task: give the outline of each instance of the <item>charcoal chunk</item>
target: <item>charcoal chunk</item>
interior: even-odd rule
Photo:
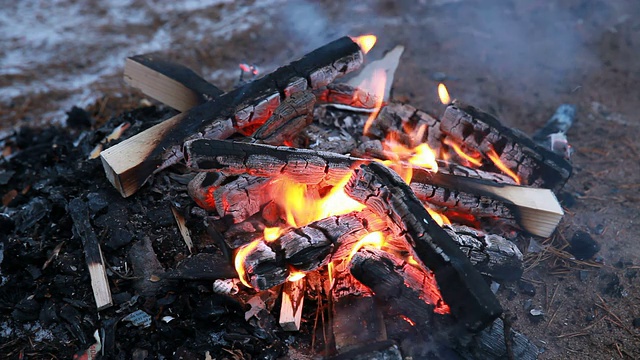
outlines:
[[[579,260],[586,260],[591,258],[601,249],[600,244],[593,239],[589,233],[582,231],[577,231],[573,236],[570,241],[570,246],[567,250]]]

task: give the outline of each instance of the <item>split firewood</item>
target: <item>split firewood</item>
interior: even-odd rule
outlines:
[[[303,278],[295,281],[287,281],[284,285],[282,291],[282,299],[280,311],[279,324],[285,331],[300,331],[302,310],[304,301],[306,278]]]
[[[182,157],[181,146],[186,140],[200,138],[223,139],[237,132],[248,135],[254,131],[270,117],[283,99],[298,91],[323,87],[339,76],[343,75],[359,67],[363,60],[363,54],[359,46],[348,37],[344,37],[311,52],[304,57],[285,66],[262,78],[222,95],[211,101],[206,102],[130,138],[102,152],[101,157],[108,179],[125,198],[139,189],[154,171],[180,161]]]
[[[444,300],[450,307],[452,315],[472,331],[479,331],[499,316],[502,311],[499,303],[479,273],[448,234],[434,221],[409,187],[396,173],[378,162],[356,168],[345,189],[349,196],[365,205],[379,216],[387,219],[387,223],[397,237],[406,239],[408,249],[414,253],[419,261],[434,274]]]
[[[146,95],[163,103],[179,111],[183,112],[223,94],[224,92],[202,78],[192,70],[182,65],[167,61],[152,55],[137,55],[126,59],[124,77],[125,82],[131,86],[139,89]]]
[[[441,172],[435,173],[421,169],[414,169],[412,180],[412,188],[418,197],[436,205],[446,207],[450,206],[454,208],[458,206],[477,216],[491,216],[492,211],[494,216],[498,216],[507,221],[514,219],[521,228],[537,236],[548,237],[553,233],[564,214],[563,210],[553,192],[547,189],[542,189],[497,183],[480,179],[452,175]]]
[[[68,211],[73,221],[73,229],[74,237],[79,238],[82,242],[86,261],[88,268],[95,301],[98,310],[103,310],[113,305],[110,288],[103,257],[98,239],[89,220],[89,212],[87,204],[79,198],[75,198],[69,202]]]
[[[454,99],[452,104],[447,107],[440,123],[441,130],[456,141],[487,156],[492,153],[499,157],[500,162],[518,177],[523,184],[539,187],[551,188],[555,191],[559,190],[571,175],[572,166],[567,160],[544,147],[537,144],[522,132],[506,127],[497,119],[491,115]]]
[[[195,170],[202,171],[220,171],[229,175],[244,173],[248,173],[255,176],[269,177],[286,176],[295,181],[306,184],[318,184],[335,185],[351,173],[351,167],[368,160],[355,158],[341,154],[294,148],[283,146],[275,146],[205,139],[199,139],[185,142],[185,152],[188,166]]]

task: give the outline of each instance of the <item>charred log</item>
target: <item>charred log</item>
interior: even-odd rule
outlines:
[[[373,163],[356,169],[345,189],[348,195],[367,206],[379,216],[387,218],[389,225],[396,236],[406,239],[409,249],[414,252],[422,263],[433,272],[445,302],[450,306],[452,315],[472,331],[479,331],[499,316],[502,310],[496,298],[478,272],[447,233],[435,223],[407,184],[396,174],[381,164]]]
[[[521,179],[524,184],[540,187],[550,188],[555,191],[560,190],[571,174],[572,166],[567,160],[544,147],[537,144],[522,132],[506,127],[497,119],[491,115],[455,100],[446,110],[441,121],[440,127],[442,131],[452,138],[468,147],[478,151],[485,155],[493,150],[499,157],[501,161]]]
[[[281,103],[271,116],[263,125],[254,132],[252,139],[256,142],[273,145],[280,145],[288,142],[291,143],[292,139],[303,129],[313,121],[313,109],[315,102],[315,96],[310,92],[304,91],[293,94]]]

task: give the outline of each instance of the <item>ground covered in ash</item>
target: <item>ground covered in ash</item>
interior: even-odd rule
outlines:
[[[0,352],[3,358],[68,358],[94,342],[92,334],[101,318],[119,319],[141,309],[153,319],[148,329],[123,320],[114,325],[104,345],[123,358],[142,358],[157,353],[195,358],[210,349],[235,359],[266,350],[265,357],[285,356],[286,348],[301,347],[299,337],[268,331],[270,323],[245,325],[243,308],[231,298],[213,295],[210,281],[141,281],[140,269],[159,270],[154,260],[136,257],[151,246],[166,272],[188,255],[170,211],[171,204],[188,214],[192,204],[179,185],[181,180],[162,173],[138,195],[122,200],[104,177],[99,160],[86,160],[88,152],[122,121],[132,122],[132,134],[171,114],[156,106],[137,109],[143,96],[121,84],[121,57],[151,50],[188,65],[219,86],[228,90],[236,79],[238,62],[256,63],[264,73],[344,34],[376,33],[381,37],[369,58],[376,58],[399,43],[406,47],[394,84],[394,98],[439,116],[443,109],[436,98],[436,83],[445,81],[453,96],[497,115],[504,123],[530,133],[544,124],[561,102],[578,106],[577,120],[567,135],[574,148],[574,173],[562,195],[567,214],[552,239],[535,239],[538,246],[528,246],[527,265],[522,282],[502,285],[498,291],[500,302],[513,314],[513,325],[542,349],[541,359],[572,358],[640,358],[640,247],[636,239],[640,229],[640,148],[638,144],[640,93],[634,91],[640,77],[639,52],[640,35],[639,4],[623,1],[573,0],[563,2],[454,0],[424,1],[373,1],[347,5],[331,2],[242,1],[233,3],[214,1],[170,7],[137,0],[83,6],[60,0],[55,11],[42,13],[19,4],[2,15],[55,25],[53,39],[27,32],[6,32],[0,45],[6,56],[0,69],[3,157],[0,161],[0,191],[3,213],[0,219]],[[73,236],[73,222],[65,210],[69,200],[79,197],[85,201],[108,265],[115,306],[97,317],[80,239]],[[586,238],[587,233],[601,248],[591,259],[575,260],[565,251],[573,238]],[[202,252],[217,255],[215,241],[199,222],[187,219]],[[87,109],[88,120],[76,113],[66,128],[50,127],[48,121],[64,122],[73,103]],[[163,286],[164,298],[136,296]],[[87,36],[68,36],[76,31]]]

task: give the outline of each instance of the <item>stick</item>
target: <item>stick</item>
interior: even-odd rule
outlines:
[[[152,55],[137,55],[126,59],[124,77],[125,82],[131,86],[139,89],[146,95],[163,103],[179,111],[183,112],[223,94],[224,92],[200,77],[193,71],[185,66],[160,59]]]
[[[109,284],[104,263],[103,257],[98,240],[89,221],[89,211],[85,202],[79,198],[75,198],[69,202],[68,211],[74,223],[73,228],[74,236],[81,239],[90,276],[95,301],[98,310],[103,310],[113,305]]]
[[[447,233],[435,223],[406,183],[395,173],[380,163],[370,163],[355,170],[345,189],[349,196],[367,206],[378,215],[388,219],[388,223],[397,237],[404,238],[409,245],[409,250],[413,251],[419,260],[434,273],[444,299],[451,309],[452,315],[471,331],[479,331],[500,315],[502,311],[500,304],[479,273]]]
[[[300,331],[301,317],[304,299],[306,279],[303,278],[296,281],[287,281],[283,287],[282,294],[282,299],[279,322],[280,326],[286,331]]]
[[[182,157],[180,147],[186,140],[200,137],[216,139],[223,139],[237,132],[248,135],[267,120],[283,99],[298,91],[325,86],[337,77],[345,74],[359,67],[363,60],[363,54],[359,46],[348,37],[344,37],[315,50],[299,60],[278,69],[270,74],[193,108],[130,138],[102,152],[101,159],[108,179],[124,197],[130,196],[138,190],[157,169],[178,162]]]
[[[178,209],[171,205],[171,210],[175,220],[177,224],[182,237],[190,253],[193,254],[193,243],[190,232],[186,225],[185,217],[178,211]]]

